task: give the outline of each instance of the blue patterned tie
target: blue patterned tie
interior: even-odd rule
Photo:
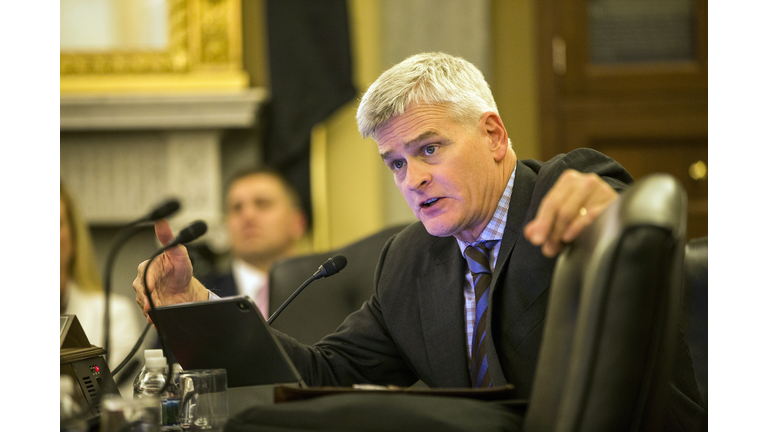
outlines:
[[[496,241],[483,242],[473,246],[469,246],[465,249],[465,253],[471,274],[475,292],[476,309],[475,316],[474,333],[471,354],[470,376],[474,386],[480,388],[487,388],[491,386],[490,376],[487,372],[488,367],[485,346],[487,308],[488,304],[490,282],[492,278],[489,261],[489,248],[492,248]]]

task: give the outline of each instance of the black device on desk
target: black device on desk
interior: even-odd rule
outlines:
[[[101,398],[106,393],[118,393],[117,387],[104,357],[106,351],[102,348],[90,344],[88,339],[75,315],[60,315],[60,374],[71,376],[76,384],[76,389],[74,397],[80,405],[88,408],[91,419],[97,419],[100,414]]]
[[[305,388],[303,380],[252,300],[246,295],[215,300],[156,307],[148,313],[160,332],[165,335],[169,349],[184,370],[224,368],[227,372],[228,387],[236,387],[294,383]]]

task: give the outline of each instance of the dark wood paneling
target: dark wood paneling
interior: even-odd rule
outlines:
[[[708,235],[707,176],[694,180],[689,173],[690,166],[700,161],[704,166],[708,163],[707,42],[707,3],[703,0],[694,0],[695,55],[691,61],[602,65],[590,64],[589,52],[588,1],[542,0],[537,3],[539,67],[539,82],[542,155],[543,159],[581,147],[594,148],[612,157],[625,166],[636,180],[657,172],[670,173],[681,181],[689,196],[688,238]],[[559,46],[559,54],[553,54],[553,46]],[[565,67],[554,67],[563,61]]]

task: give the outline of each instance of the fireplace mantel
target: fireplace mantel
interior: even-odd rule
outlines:
[[[193,220],[204,219],[215,232],[222,219],[222,182],[226,173],[222,171],[222,160],[235,161],[243,166],[257,163],[261,154],[256,141],[222,147],[222,141],[228,131],[254,129],[258,121],[260,109],[268,98],[266,90],[257,88],[237,92],[192,94],[61,96],[60,101],[60,159],[61,177],[76,197],[88,222],[93,225],[117,225],[131,221],[145,214],[156,204],[170,197],[179,199],[183,210],[170,220],[175,230]],[[222,152],[236,152],[229,155]]]
[[[60,97],[60,131],[145,129],[206,129],[246,128],[255,125],[257,108],[267,100],[267,93],[265,89],[257,88],[239,92],[187,94],[143,95],[75,96]]]

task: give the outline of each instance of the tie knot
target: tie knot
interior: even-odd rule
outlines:
[[[486,273],[491,273],[489,260],[490,250],[497,241],[489,241],[487,242],[481,242],[466,246],[465,253],[470,270],[473,274]]]

